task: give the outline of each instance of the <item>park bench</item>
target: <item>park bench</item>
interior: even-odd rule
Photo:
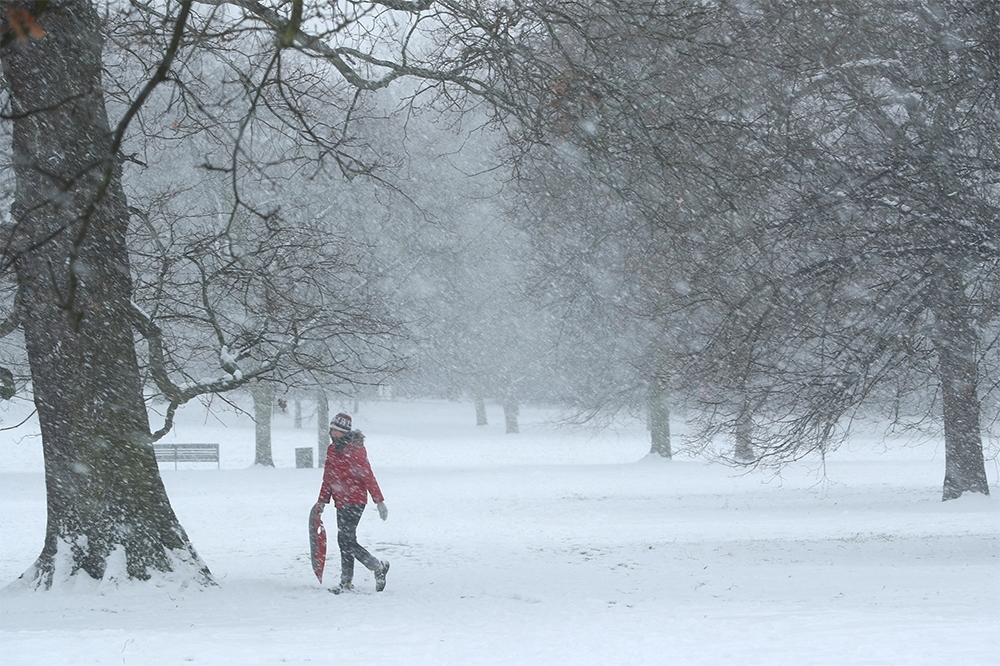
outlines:
[[[219,450],[219,443],[158,443],[153,445],[157,462],[174,462],[175,471],[179,462],[215,462],[218,468],[220,467]]]

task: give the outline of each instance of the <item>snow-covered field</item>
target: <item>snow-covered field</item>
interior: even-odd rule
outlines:
[[[175,511],[221,585],[208,590],[150,586],[81,589],[31,594],[7,588],[0,592],[0,662],[5,666],[36,664],[406,664],[601,664],[831,664],[1000,664],[1000,507],[996,460],[988,463],[993,498],[974,496],[942,504],[943,446],[938,442],[876,454],[877,445],[860,439],[830,456],[824,471],[816,461],[794,465],[780,474],[746,473],[681,457],[670,462],[645,458],[647,436],[640,424],[606,433],[545,427],[546,411],[523,409],[521,435],[504,435],[500,408],[490,408],[490,426],[476,428],[472,405],[441,402],[361,403],[354,425],[366,433],[369,454],[391,511],[387,523],[366,512],[358,539],[391,565],[386,592],[374,594],[370,574],[358,565],[355,594],[334,596],[317,583],[308,563],[307,515],[320,485],[320,469],[294,469],[294,449],[315,444],[314,425],[295,430],[288,415],[275,416],[273,469],[253,468],[253,425],[248,417],[187,407],[168,440],[221,443],[222,470],[202,463],[162,468]],[[40,444],[30,424],[0,433],[0,585],[10,583],[32,563],[42,545],[45,511]],[[21,421],[23,406],[0,403],[0,428]],[[332,539],[326,582],[338,580],[336,541]]]

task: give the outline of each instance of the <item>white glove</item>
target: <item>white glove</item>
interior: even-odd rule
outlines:
[[[377,505],[378,512],[380,517],[383,521],[387,520],[388,514],[388,510],[384,502],[378,502]]]

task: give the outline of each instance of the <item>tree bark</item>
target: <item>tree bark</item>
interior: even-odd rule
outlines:
[[[29,588],[48,589],[83,577],[111,582],[129,579],[148,580],[160,572],[177,572],[183,578],[211,584],[211,574],[194,550],[169,504],[153,452],[129,313],[132,288],[126,237],[128,213],[102,92],[101,42],[98,16],[87,0],[50,4],[39,21],[45,37],[13,41],[1,52],[13,117],[12,143],[16,181],[11,240],[21,298],[21,314],[44,452],[48,518],[44,543],[39,559],[20,578]]]
[[[486,413],[485,401],[482,394],[477,392],[474,396],[474,400],[476,417],[476,426],[484,426],[488,425],[487,412]]]
[[[755,457],[752,435],[752,421],[748,413],[739,415],[735,426],[735,435],[734,458],[737,462],[744,463],[750,463],[754,461]]]
[[[254,405],[255,435],[255,465],[274,467],[272,455],[271,430],[272,413],[275,391],[273,384],[265,380],[258,380],[251,389]]]
[[[970,322],[970,308],[960,277],[953,275],[945,275],[939,279],[936,291],[934,341],[938,357],[938,377],[941,384],[945,438],[945,477],[943,487],[943,500],[956,499],[966,492],[976,492],[988,495],[989,490],[985,467],[980,426],[980,406],[977,388],[976,334]]]
[[[670,423],[670,365],[668,353],[661,347],[655,351],[655,361],[649,397],[649,425],[651,433],[651,442],[650,455],[657,455],[666,459],[672,459]]]
[[[509,394],[504,398],[503,407],[505,422],[505,430],[506,434],[515,434],[519,433],[519,426],[518,422],[519,410],[517,398],[513,394]]]
[[[325,467],[327,449],[330,442],[330,432],[329,423],[330,419],[328,398],[326,393],[322,388],[318,388],[316,392],[317,408],[316,407],[317,421],[317,431],[318,465],[321,469]]]
[[[650,401],[650,419],[651,441],[650,453],[668,459],[672,458],[670,422],[670,393],[664,382],[658,382],[654,385]]]

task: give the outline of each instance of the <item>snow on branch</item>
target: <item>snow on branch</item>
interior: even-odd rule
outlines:
[[[169,402],[163,426],[152,434],[152,440],[156,442],[170,431],[177,408],[198,396],[210,393],[224,393],[238,388],[253,380],[271,374],[285,357],[295,351],[300,341],[296,334],[275,351],[268,360],[251,371],[243,372],[238,365],[238,360],[249,356],[247,350],[234,355],[224,343],[220,350],[220,363],[227,374],[221,377],[207,378],[198,381],[177,384],[170,378],[165,358],[162,329],[134,302],[131,309],[133,325],[148,343],[150,374],[158,389]]]

